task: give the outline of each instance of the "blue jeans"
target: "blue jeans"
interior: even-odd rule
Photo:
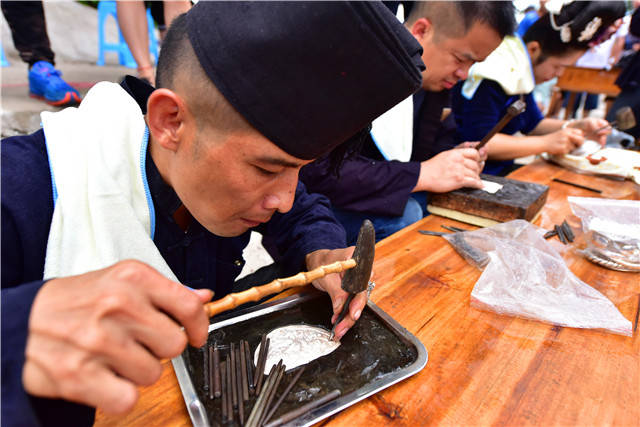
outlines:
[[[413,193],[409,199],[401,216],[373,215],[370,214],[333,208],[334,215],[346,230],[347,240],[347,245],[355,245],[360,227],[363,221],[367,219],[371,220],[374,226],[376,234],[376,242],[418,221],[429,214],[426,209],[427,199],[427,192],[422,193]]]
[[[567,114],[567,117],[574,118],[582,100],[582,98],[586,93],[586,98],[584,106],[584,112],[586,113],[597,108],[598,106],[599,96],[596,94],[591,94],[584,92],[578,92],[575,98],[575,101],[573,107],[573,111],[569,114]],[[570,95],[568,91],[564,93],[562,107],[567,108]]]

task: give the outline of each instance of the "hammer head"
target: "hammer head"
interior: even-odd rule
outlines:
[[[632,128],[636,126],[636,119],[632,109],[628,105],[617,110],[615,114],[616,120],[616,127],[621,130],[627,130]]]
[[[358,235],[355,249],[353,254],[353,258],[356,262],[356,266],[345,273],[341,285],[342,289],[349,293],[354,294],[364,291],[367,287],[371,274],[375,251],[375,230],[371,221],[365,220],[362,224]]]
[[[516,100],[516,101],[509,105],[507,109],[507,114],[513,117],[514,117],[520,114],[525,111],[526,107],[526,102],[521,99]]]

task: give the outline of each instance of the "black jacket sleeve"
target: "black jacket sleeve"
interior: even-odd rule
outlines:
[[[41,130],[31,135],[2,139],[1,162],[2,209],[1,216],[1,317],[2,373],[1,414],[3,426],[43,426],[52,425],[84,426],[93,424],[95,410],[86,406],[54,399],[37,398],[26,394],[22,384],[22,371],[24,366],[29,317],[34,299],[43,284],[42,279],[46,246],[53,209],[52,187],[43,132]]]
[[[340,169],[339,177],[335,176],[329,168],[329,160],[325,158],[320,159],[302,168],[300,176],[311,192],[323,194],[331,200],[332,205],[341,209],[383,215],[397,216],[402,214],[408,199],[418,180],[420,169],[420,162],[407,162],[376,160],[360,155],[356,155],[345,159]]]

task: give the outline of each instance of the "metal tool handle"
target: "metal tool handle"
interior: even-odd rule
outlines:
[[[591,132],[594,134],[596,134],[603,130],[617,126],[617,121],[614,120],[607,125],[601,127]]]
[[[343,261],[339,261],[331,264],[318,267],[316,269],[306,272],[302,272],[287,278],[277,279],[267,284],[251,288],[242,292],[229,294],[219,300],[205,304],[204,307],[206,312],[209,317],[234,308],[251,301],[257,301],[268,295],[274,294],[293,287],[302,286],[331,273],[338,273],[352,268],[356,266],[356,262],[353,258]]]
[[[526,108],[526,103],[522,99],[518,99],[509,106],[505,115],[501,119],[480,142],[475,148],[479,150],[497,133],[501,131],[508,123],[512,118],[518,115],[523,112]]]

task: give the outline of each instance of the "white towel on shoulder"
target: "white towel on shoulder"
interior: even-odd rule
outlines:
[[[177,280],[152,241],[153,206],[148,195],[144,165],[146,153],[146,126],[142,112],[133,98],[117,84],[104,82],[95,85],[88,93],[79,107],[65,109],[59,112],[45,112],[41,114],[54,187],[55,206],[47,245],[44,274],[44,279],[79,274],[103,268],[125,259],[137,259],[150,265],[172,280]]]
[[[371,137],[384,158],[389,161],[396,160],[404,162],[408,162],[411,158],[413,139],[413,96],[410,96],[374,120],[372,124]]]
[[[532,65],[525,43],[517,36],[506,36],[501,43],[484,61],[474,64],[469,71],[469,75],[462,88],[462,94],[468,99],[472,99],[477,89],[485,78],[495,81],[499,84],[507,95],[518,95],[531,93],[536,85]]]

